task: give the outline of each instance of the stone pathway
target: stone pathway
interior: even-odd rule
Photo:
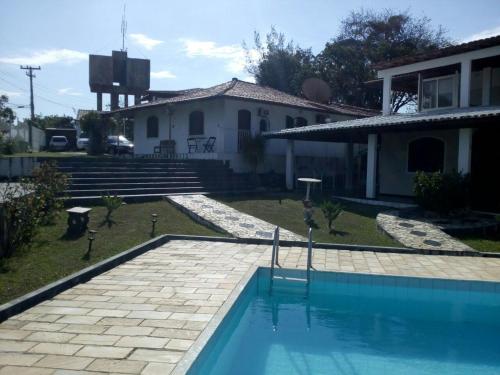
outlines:
[[[209,226],[238,238],[249,238],[272,239],[275,228],[275,225],[239,211],[224,204],[203,195],[180,195],[164,197],[169,201],[196,221]],[[280,240],[291,240],[306,241],[306,238],[280,227]]]
[[[171,241],[84,283],[76,286],[0,324],[0,375],[91,375],[116,374],[169,375],[187,357],[186,353],[210,322],[247,272],[257,265],[269,266],[272,246],[196,241]],[[489,280],[500,281],[500,259],[462,256],[436,256],[356,251],[314,249],[313,268],[320,270],[464,279]],[[280,250],[280,265],[286,268],[306,268],[307,248],[282,246]]]
[[[399,211],[393,210],[377,214],[376,220],[378,227],[406,247],[425,250],[462,251],[474,252],[475,250],[442,231],[440,228],[433,224],[417,220],[407,219],[399,217]]]

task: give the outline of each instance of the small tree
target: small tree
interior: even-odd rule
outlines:
[[[246,138],[243,143],[242,148],[242,154],[245,161],[251,166],[253,174],[257,179],[257,170],[258,166],[262,163],[265,157],[265,140],[260,134],[255,136]]]
[[[102,196],[103,203],[107,210],[106,218],[106,222],[111,222],[111,216],[113,212],[117,209],[123,204],[123,200],[122,198],[117,196],[117,195],[112,196],[108,194],[109,195],[106,195]]]
[[[116,121],[112,118],[105,118],[95,111],[91,111],[81,118],[81,122],[80,120],[82,130],[89,135],[89,140],[88,153],[91,155],[102,155],[106,150],[106,139],[111,129],[116,126]]]
[[[335,219],[339,216],[342,211],[342,207],[340,203],[335,203],[331,201],[327,200],[324,200],[320,206],[325,218],[328,222],[328,225],[330,233],[334,232],[333,223]]]

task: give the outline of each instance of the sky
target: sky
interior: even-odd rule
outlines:
[[[326,43],[338,34],[341,22],[352,10],[369,9],[378,10],[382,9],[407,10],[415,16],[428,16],[434,26],[442,25],[447,31],[447,36],[456,43],[500,34],[500,0],[423,0],[417,1],[395,0],[296,0],[141,0],[0,0],[0,94],[8,94],[11,105],[20,119],[29,117],[29,79],[19,65],[41,66],[34,80],[35,114],[75,116],[77,109],[95,109],[96,99],[88,84],[88,54],[110,55],[112,50],[119,50],[122,44],[121,23],[124,4],[126,8],[127,31],[125,44],[129,57],[151,59],[151,89],[170,90],[197,87],[207,87],[227,81],[234,77],[251,81],[252,77],[245,71],[245,54],[242,43],[252,46],[254,30],[265,36],[272,26],[305,49],[311,47],[314,53],[320,52]],[[110,103],[107,94],[103,103]]]

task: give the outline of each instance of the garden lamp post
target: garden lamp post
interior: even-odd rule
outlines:
[[[152,230],[151,234],[154,235],[155,231],[155,226],[158,219],[158,215],[155,213],[154,212],[151,216],[152,226]]]
[[[304,220],[308,225],[312,224],[313,208],[312,202],[310,199],[310,188],[311,184],[321,183],[321,180],[312,178],[298,178],[298,181],[307,183],[306,193],[306,197],[303,201],[304,209]]]
[[[85,256],[86,259],[89,259],[90,257],[91,252],[92,248],[92,244],[95,239],[95,238],[97,231],[93,230],[89,230],[88,233],[88,239],[89,243],[87,252]]]

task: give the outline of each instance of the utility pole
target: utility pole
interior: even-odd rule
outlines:
[[[29,143],[31,148],[33,147],[32,136],[32,123],[35,119],[34,108],[33,84],[33,78],[37,77],[33,74],[33,70],[41,70],[40,66],[36,67],[28,66],[22,66],[21,64],[20,69],[25,70],[27,70],[26,74],[30,79],[30,102],[31,116],[31,120],[29,123]]]

